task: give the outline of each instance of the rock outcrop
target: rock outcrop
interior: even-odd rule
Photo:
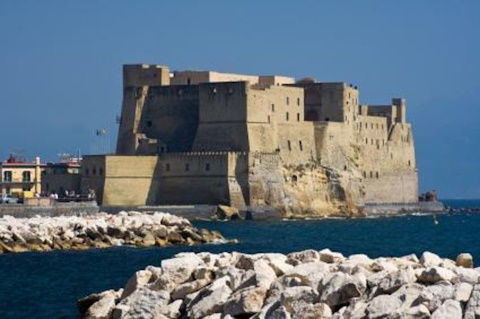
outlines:
[[[161,267],[149,267],[134,274],[122,289],[115,291],[110,290],[99,294],[93,294],[78,301],[78,307],[82,316],[88,318],[294,318],[477,318],[480,313],[480,269],[463,268],[452,261],[428,252],[424,253],[420,260],[414,255],[395,258],[383,258],[371,259],[364,255],[353,255],[349,257],[325,249],[320,251],[310,250],[283,255],[270,253],[250,255],[235,252],[218,254],[202,253],[182,253],[161,262]]]
[[[105,248],[113,246],[130,245],[142,247],[157,246],[165,246],[171,244],[183,244],[190,245],[224,240],[220,233],[204,229],[198,230],[186,219],[167,213],[159,213],[121,212],[114,215],[102,213],[80,217],[75,216],[43,217],[38,216],[27,219],[19,219],[9,216],[0,217],[0,253],[15,253],[29,251],[67,250],[68,249],[79,250],[91,248]]]

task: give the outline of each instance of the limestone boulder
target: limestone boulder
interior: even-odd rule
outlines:
[[[432,268],[427,268],[421,272],[418,278],[418,281],[424,283],[428,284],[432,284],[436,283],[440,281],[444,281],[453,282],[457,280],[458,276],[453,272],[447,269],[440,267],[430,267]]]
[[[317,289],[320,282],[326,275],[330,273],[330,267],[328,264],[321,261],[311,262],[303,263],[294,267],[290,270],[285,273],[284,278],[297,278],[301,281],[302,285],[307,285]]]
[[[184,283],[175,287],[172,292],[171,296],[172,300],[176,300],[185,298],[185,296],[192,293],[197,291],[211,283],[211,280],[207,279],[201,279],[193,281]]]
[[[438,266],[442,263],[442,259],[437,255],[433,253],[426,251],[421,256],[420,260],[420,264],[424,266],[425,267],[433,267]]]
[[[98,301],[94,302],[91,306],[90,305],[84,315],[85,318],[94,319],[108,319],[112,315],[113,309],[116,305],[116,301],[119,297],[119,293],[115,291],[111,290],[97,296],[99,297]]]
[[[260,259],[260,260],[255,261],[253,266],[255,274],[256,284],[257,287],[260,287],[267,290],[271,287],[272,283],[277,279],[275,271],[273,270],[265,260]]]
[[[150,271],[146,270],[140,270],[135,273],[127,282],[127,283],[124,288],[123,291],[121,298],[123,299],[127,297],[137,289],[148,284],[151,278],[152,278],[152,274]]]
[[[361,274],[355,276],[342,273],[335,273],[332,275],[324,278],[320,284],[318,290],[321,294],[320,301],[325,303],[331,307],[337,307],[341,305],[346,305],[353,298],[362,296],[365,293],[367,285],[365,276]]]
[[[194,319],[198,318],[202,318],[206,316],[221,312],[226,301],[229,299],[232,292],[227,283],[229,278],[223,277],[213,282],[210,286],[202,289],[196,296],[187,306],[187,311],[188,317]]]
[[[447,318],[452,319],[462,319],[462,309],[460,304],[458,301],[450,300],[446,300],[434,313],[433,311],[431,318],[434,319],[443,319]]]
[[[218,205],[217,207],[216,216],[218,219],[225,220],[231,220],[238,219],[240,218],[238,209],[234,207],[223,205]]]
[[[333,252],[329,249],[324,249],[319,252],[319,257],[320,261],[327,263],[337,263],[343,261],[345,258],[342,254],[337,252]]]
[[[317,251],[311,249],[303,251],[291,253],[287,255],[287,256],[289,260],[293,259],[298,261],[302,263],[319,261],[320,259],[320,253]]]
[[[394,296],[388,295],[379,295],[371,300],[366,308],[366,311],[368,315],[368,318],[387,318],[392,317],[392,314],[395,314],[402,304],[401,300]]]
[[[260,311],[263,305],[266,295],[267,290],[263,287],[248,287],[235,292],[224,305],[223,310],[224,313],[233,316],[244,316],[249,315],[256,313]]]
[[[146,287],[141,287],[124,299],[122,299],[118,305],[125,306],[125,313],[122,313],[121,319],[148,318],[155,318],[163,316],[164,309],[169,305],[170,295],[166,290],[154,291]]]
[[[456,266],[460,267],[469,268],[473,268],[474,264],[472,255],[468,253],[462,253],[458,255],[456,259]]]
[[[473,288],[470,298],[467,303],[465,308],[464,317],[466,319],[473,319],[480,318],[480,284],[476,284]]]

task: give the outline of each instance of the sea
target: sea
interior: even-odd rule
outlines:
[[[459,253],[470,252],[476,260],[480,261],[480,213],[462,212],[462,208],[473,207],[480,207],[480,200],[443,200],[445,205],[461,211],[459,212],[437,215],[438,224],[434,224],[434,218],[429,214],[416,214],[405,216],[371,218],[271,221],[195,222],[196,227],[218,230],[228,239],[237,239],[238,243],[146,248],[120,247],[82,251],[29,252],[18,254],[0,254],[0,319],[9,318],[78,318],[76,300],[92,293],[121,288],[135,271],[143,269],[149,265],[160,266],[161,260],[169,258],[180,252],[197,252],[208,251],[214,253],[237,251],[247,253],[272,252],[286,253],[310,249],[320,250],[326,248],[342,253],[346,256],[359,253],[366,254],[372,258],[383,256],[402,256],[414,253],[419,257],[423,251],[433,252],[443,257],[454,259]]]

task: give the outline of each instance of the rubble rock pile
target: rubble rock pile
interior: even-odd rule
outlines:
[[[474,266],[471,254],[460,254],[456,261],[441,258],[430,252],[423,253],[420,260],[414,255],[396,258],[381,258],[373,259],[361,254],[346,257],[326,249],[321,251],[307,250],[286,255],[274,253],[249,255],[234,252],[217,254],[205,253],[181,253],[161,262],[161,267],[150,266],[137,272],[129,279],[124,288],[117,291],[111,290],[83,298],[77,304],[81,314],[84,318],[234,318],[477,318],[480,314],[480,269],[466,268]]]
[[[45,217],[39,216],[27,219],[8,216],[0,217],[0,253],[35,251],[65,250],[69,249],[78,250],[93,248],[105,248],[113,246],[131,245],[140,247],[159,246],[165,246],[171,244],[193,244],[219,241],[223,240],[222,235],[216,231],[198,230],[186,219],[167,213],[159,213],[121,212],[115,215],[101,213],[79,217],[75,216]]]

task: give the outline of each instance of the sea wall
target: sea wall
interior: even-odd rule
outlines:
[[[480,268],[473,269],[473,260],[471,254],[460,254],[455,261],[443,258],[429,252],[424,252],[419,260],[414,254],[402,257],[383,257],[372,259],[362,254],[347,256],[325,249],[320,251],[308,250],[288,254],[266,253],[251,255],[234,252],[217,254],[205,253],[180,253],[169,259],[161,260],[161,267],[150,266],[135,273],[122,289],[106,291],[80,299],[77,304],[83,318],[219,318],[428,318],[477,318],[480,313]]]
[[[18,218],[29,218],[38,215],[47,217],[62,216],[91,215],[99,212],[99,208],[95,202],[82,202],[62,203],[56,202],[51,206],[34,206],[18,204],[0,204],[0,218],[9,215]]]

